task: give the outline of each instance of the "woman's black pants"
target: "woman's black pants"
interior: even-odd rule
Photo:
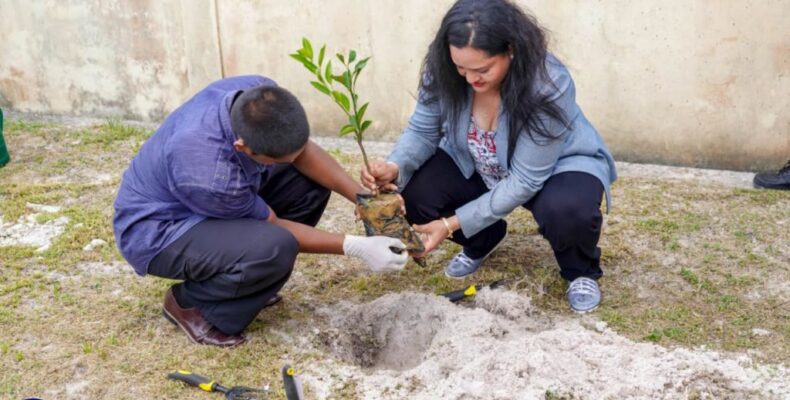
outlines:
[[[565,172],[550,177],[539,192],[523,206],[531,211],[538,224],[540,234],[549,241],[560,268],[560,275],[568,281],[582,276],[596,279],[601,276],[599,239],[602,220],[600,208],[603,192],[602,183],[593,175],[581,172]],[[402,192],[407,208],[407,219],[413,224],[424,224],[437,219],[454,215],[456,209],[477,198],[489,190],[476,172],[467,180],[450,157],[442,150],[437,150],[436,154],[417,171]],[[482,257],[490,252],[505,235],[507,227],[505,220],[500,220],[468,238],[459,230],[453,234],[453,241],[463,246],[465,254],[473,259]]]

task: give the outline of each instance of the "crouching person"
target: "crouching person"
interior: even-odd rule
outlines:
[[[124,174],[114,207],[114,233],[120,251],[139,275],[151,275],[184,281],[169,288],[165,295],[163,310],[164,317],[181,328],[194,343],[235,347],[246,340],[242,333],[262,309],[279,301],[278,293],[290,276],[298,252],[352,255],[361,258],[374,272],[397,271],[405,266],[407,255],[394,253],[389,247],[405,248],[399,240],[385,237],[363,237],[330,233],[315,229],[333,191],[352,201],[362,189],[333,158],[309,139],[309,125],[303,108],[294,96],[268,79],[257,75],[224,79],[211,84],[171,114],[139,151]]]

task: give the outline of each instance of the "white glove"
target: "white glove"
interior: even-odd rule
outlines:
[[[373,272],[391,272],[398,271],[403,269],[408,259],[408,255],[405,250],[406,246],[398,239],[382,236],[365,237],[350,235],[346,235],[343,244],[343,248],[344,254],[362,259]],[[403,250],[399,254],[392,251],[390,247]]]

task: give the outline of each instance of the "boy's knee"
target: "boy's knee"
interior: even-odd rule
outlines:
[[[247,259],[246,263],[253,264],[252,270],[248,272],[248,278],[257,280],[256,276],[261,277],[275,275],[279,277],[288,275],[292,270],[299,248],[296,238],[287,230],[278,226],[272,226],[267,230],[266,235],[261,236],[256,243],[252,244],[245,257]]]
[[[288,231],[284,229],[274,237],[269,239],[272,241],[268,244],[273,251],[273,260],[270,262],[286,275],[292,271],[299,249],[298,243],[295,237]]]

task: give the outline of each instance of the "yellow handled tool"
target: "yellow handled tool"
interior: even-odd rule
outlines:
[[[187,370],[179,370],[167,375],[169,379],[183,382],[191,386],[197,387],[207,392],[219,392],[225,394],[227,400],[266,400],[265,394],[269,391],[263,389],[259,389],[242,386],[226,387],[211,379],[191,372]]]
[[[457,302],[463,299],[474,296],[481,290],[486,286],[492,289],[502,286],[508,282],[505,280],[497,280],[487,285],[483,284],[471,285],[464,289],[448,292],[441,295],[445,297],[452,302]]]

